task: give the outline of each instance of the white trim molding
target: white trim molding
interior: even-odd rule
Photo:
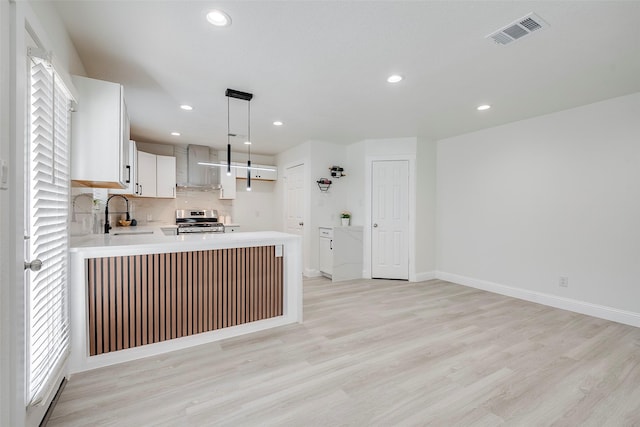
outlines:
[[[434,271],[430,271],[426,272],[419,272],[415,273],[413,280],[409,280],[412,282],[421,282],[436,279],[436,272]]]
[[[587,315],[628,325],[636,327],[640,327],[640,313],[633,312],[577,300],[544,293],[517,288],[506,285],[445,272],[436,271],[436,278],[457,284],[487,291],[523,300]]]
[[[322,274],[318,269],[310,268],[304,268],[303,272],[303,276],[307,278],[313,278],[320,277],[323,275]]]

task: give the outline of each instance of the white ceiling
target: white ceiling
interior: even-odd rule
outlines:
[[[78,1],[56,0],[55,4],[90,77],[123,83],[134,137],[141,141],[208,145],[222,149],[226,145],[227,123],[226,87],[253,93],[251,127],[254,153],[273,154],[310,139],[346,143],[372,138],[415,136],[438,139],[640,91],[640,1],[138,1]],[[503,47],[483,37],[531,12],[537,13],[550,27]],[[214,7],[228,12],[233,22],[229,28],[216,28],[207,23],[205,13]],[[246,133],[246,103],[232,99],[231,122],[242,121],[237,133]],[[388,84],[385,77],[397,72],[406,78],[397,85]],[[474,108],[481,103],[491,103],[492,109],[481,113]],[[178,109],[183,102],[194,106],[192,113]],[[244,150],[241,141],[234,140],[234,150]],[[283,120],[285,126],[273,127],[273,120]],[[180,137],[171,137],[172,130],[182,132]]]

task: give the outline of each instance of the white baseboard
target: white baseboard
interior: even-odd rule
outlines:
[[[303,274],[303,276],[309,278],[313,278],[322,276],[322,274],[319,270],[315,269],[305,268]]]
[[[640,327],[640,313],[637,313],[606,306],[599,305],[563,297],[513,287],[496,283],[454,274],[445,272],[437,271],[435,277],[442,280],[520,299],[591,316],[624,324],[636,327]]]
[[[410,281],[415,282],[420,282],[425,281],[432,280],[436,278],[436,272],[434,271],[430,271],[428,272],[420,272],[415,274],[415,278],[414,276]]]

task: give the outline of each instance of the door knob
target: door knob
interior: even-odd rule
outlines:
[[[36,259],[30,262],[24,262],[24,270],[30,269],[30,270],[35,272],[39,271],[42,267],[43,263],[40,259]]]
[[[373,225],[374,228],[377,228],[378,226],[377,222],[376,224],[375,222]]]

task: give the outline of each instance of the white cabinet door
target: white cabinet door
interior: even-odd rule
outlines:
[[[127,187],[131,181],[130,158],[130,124],[127,109],[125,102],[123,93],[124,89],[120,85],[120,146],[121,158],[120,162],[121,170],[121,178]]]
[[[320,272],[330,276],[333,274],[333,265],[332,242],[332,238],[322,237],[319,240],[319,268]]]
[[[137,160],[137,182],[138,196],[143,197],[156,197],[156,155],[140,151],[138,151]]]
[[[372,278],[402,279],[408,279],[408,219],[409,207],[408,194],[409,172],[408,161],[402,160],[398,161],[372,161],[372,208],[371,219],[372,223],[371,236],[371,272]]]
[[[137,149],[135,141],[129,141],[128,152],[128,164],[125,166],[126,174],[125,176],[126,188],[121,190],[119,189],[109,190],[110,195],[111,194],[137,195],[136,180],[137,182]]]
[[[225,233],[239,232],[240,230],[240,226],[235,225],[233,226],[225,226]]]
[[[277,168],[274,166],[265,165],[261,165],[255,164],[257,165],[252,165],[252,178],[263,180],[269,180],[273,181],[277,180]],[[265,170],[270,169],[272,170]]]
[[[230,175],[227,175],[227,170],[225,166],[222,167],[219,167],[220,179],[220,184],[221,186],[219,198],[222,199],[236,199],[236,176],[237,168],[231,168]]]
[[[176,158],[172,156],[168,156],[156,155],[156,197],[163,198],[175,198],[176,194]]]

